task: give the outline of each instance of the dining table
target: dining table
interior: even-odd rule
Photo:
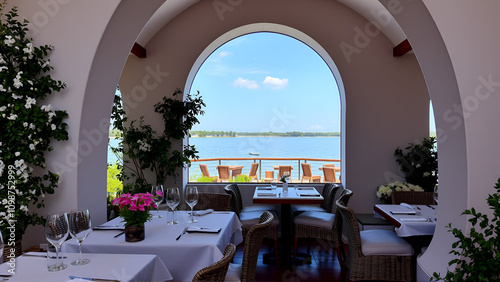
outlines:
[[[395,231],[399,237],[424,236],[433,235],[436,226],[437,216],[437,205],[414,205],[402,204],[398,205],[388,204],[376,204],[374,207],[374,214],[384,218],[395,226]]]
[[[85,258],[90,259],[89,264],[75,266],[70,263],[78,258],[78,254],[74,253],[62,253],[61,256],[65,257],[64,262],[68,267],[64,270],[49,272],[47,266],[46,252],[28,252],[15,259],[15,267],[12,272],[12,265],[8,263],[0,264],[0,281],[5,278],[5,281],[32,281],[63,282],[70,281],[72,276],[75,281],[85,281],[93,278],[97,281],[102,281],[107,280],[108,282],[117,281],[167,281],[173,279],[168,269],[163,262],[157,255],[143,254],[132,254],[128,255],[116,254],[85,254]]]
[[[233,179],[237,177],[236,176],[240,175],[242,172],[242,170],[244,166],[240,165],[229,165],[229,169],[231,172],[231,176]]]
[[[294,187],[289,187],[287,192],[283,191],[283,187],[279,187],[274,190],[268,186],[264,186],[256,187],[253,197],[253,204],[280,204],[281,217],[280,221],[281,227],[281,252],[280,265],[289,266],[293,265],[291,249],[293,238],[291,204],[309,204],[314,205],[323,203],[324,199],[320,193],[313,187],[299,187],[299,185],[295,185]]]
[[[168,225],[166,220],[171,220],[171,211],[167,216],[166,211],[159,211],[163,218],[155,218],[145,223],[145,240],[137,242],[126,242],[124,234],[121,234],[123,228],[123,219],[119,217],[112,220],[95,228],[83,242],[82,247],[83,255],[97,253],[126,254],[155,254],[163,261],[173,277],[173,281],[191,281],[196,273],[201,269],[214,263],[221,259],[226,245],[230,243],[237,245],[243,241],[242,232],[242,225],[235,213],[227,211],[215,211],[204,213],[196,212],[200,215],[195,216],[197,223],[187,223],[190,217],[189,211],[176,211],[175,218],[178,224]],[[78,252],[78,243],[74,240],[67,240],[62,247],[63,252]]]

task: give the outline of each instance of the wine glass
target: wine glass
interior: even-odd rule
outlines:
[[[191,207],[191,219],[186,223],[195,223],[198,221],[193,218],[193,209],[196,204],[197,204],[198,200],[198,192],[197,187],[193,186],[191,186],[186,188],[186,198],[185,200],[187,204]]]
[[[56,264],[48,266],[48,271],[52,271],[51,272],[65,269],[68,267],[63,262],[59,262],[59,254],[60,248],[63,243],[67,238],[69,234],[68,217],[65,212],[56,212],[52,213],[49,213],[46,220],[45,229],[45,235],[47,240],[55,247],[56,251]]]
[[[172,211],[173,215],[172,216],[172,221],[166,223],[169,225],[178,224],[178,223],[175,219],[175,210],[177,206],[178,206],[180,202],[180,198],[179,189],[177,188],[167,188],[165,196],[167,205],[169,206]]]
[[[159,206],[162,202],[164,199],[164,194],[163,185],[155,185],[157,186],[152,186],[152,190],[151,194],[153,195],[153,201],[155,204],[157,208],[157,215],[152,217],[155,218],[162,218],[159,213]]]
[[[438,185],[437,183],[434,187],[433,197],[436,203],[438,203]]]
[[[89,263],[91,261],[88,259],[82,259],[82,248],[81,246],[83,241],[88,235],[91,231],[91,224],[90,215],[88,210],[78,210],[76,211],[71,211],[68,216],[69,228],[69,232],[72,237],[78,241],[79,247],[79,258],[75,261],[71,262],[72,265],[84,265]]]

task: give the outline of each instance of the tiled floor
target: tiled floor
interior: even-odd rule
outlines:
[[[256,277],[256,281],[293,281],[297,282],[302,281],[340,281],[341,269],[336,254],[331,248],[329,253],[327,252],[324,241],[311,240],[311,264],[305,264],[289,268],[283,267],[278,268],[274,265],[264,264],[262,257],[264,253],[269,253],[273,255],[272,240],[264,239],[262,247],[259,256]],[[243,244],[239,244],[233,263],[241,264],[243,255]],[[299,252],[307,253],[307,240],[301,240],[298,247]]]

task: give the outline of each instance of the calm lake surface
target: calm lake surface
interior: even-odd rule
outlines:
[[[280,158],[305,158],[340,159],[340,137],[210,137],[196,138],[190,138],[189,143],[195,146],[199,153],[200,159],[215,158],[248,158],[257,157]],[[272,170],[272,165],[283,165],[288,164],[294,166],[294,170],[292,174],[297,173],[298,162],[288,163],[281,161],[263,161],[261,164],[262,175],[267,170]],[[243,174],[248,174],[252,160],[247,161],[224,161],[223,164],[228,165],[244,165]],[[208,167],[211,175],[217,175],[216,167],[219,162],[204,162]],[[323,162],[310,162],[313,169],[313,174],[323,174],[317,168],[322,166]],[[190,175],[201,175],[198,164],[193,162],[190,171]],[[113,162],[117,158],[110,152],[108,152],[108,162]],[[259,153],[259,156],[253,156],[248,153],[253,152]],[[117,140],[112,139],[111,143],[118,144]]]

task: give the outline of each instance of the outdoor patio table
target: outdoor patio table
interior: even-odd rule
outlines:
[[[314,190],[298,190],[292,187],[288,187],[288,192],[283,192],[282,187],[277,188],[274,192],[270,192],[267,187],[261,187],[267,190],[260,190],[258,186],[254,191],[253,202],[255,204],[279,204],[281,207],[281,245],[282,257],[279,263],[289,267],[293,263],[292,260],[291,248],[292,242],[292,235],[293,233],[292,226],[291,204],[323,204],[324,198],[320,195],[315,188],[311,187]],[[299,187],[303,189],[307,187]]]
[[[176,219],[180,224],[172,225],[167,225],[167,219],[171,220],[171,211],[167,216],[165,211],[159,211],[164,218],[155,218],[145,224],[145,237],[143,241],[130,243],[125,241],[124,234],[114,238],[121,230],[93,230],[82,244],[83,255],[91,253],[138,254],[153,254],[158,255],[170,271],[174,281],[191,281],[198,270],[210,265],[222,258],[225,247],[230,242],[236,245],[242,242],[242,226],[237,216],[232,212],[214,212],[201,216],[194,216],[199,222],[192,224],[187,223],[189,218],[188,211],[176,211]],[[175,240],[187,226],[221,228],[220,233],[185,233],[179,240]],[[69,240],[62,245],[63,252],[78,252],[78,245],[76,240]],[[120,224],[122,218],[116,218],[105,224],[108,225]]]
[[[145,254],[141,255],[97,254],[84,254],[85,258],[90,259],[90,263],[86,265],[76,266],[71,265],[71,261],[77,260],[78,254],[74,253],[63,253],[67,258],[63,259],[68,268],[55,272],[49,272],[47,269],[47,263],[45,257],[22,256],[17,258],[15,264],[15,275],[8,277],[8,281],[36,281],[65,282],[70,280],[69,276],[106,279],[121,281],[160,281],[171,280],[172,277],[164,263],[155,255],[149,255]],[[6,262],[0,266],[0,275],[8,275],[10,267]],[[34,253],[33,254],[44,255],[47,253]]]
[[[242,170],[244,166],[240,165],[230,165],[229,168],[230,172],[231,170],[231,175],[233,179],[238,175],[240,175],[242,172]]]

